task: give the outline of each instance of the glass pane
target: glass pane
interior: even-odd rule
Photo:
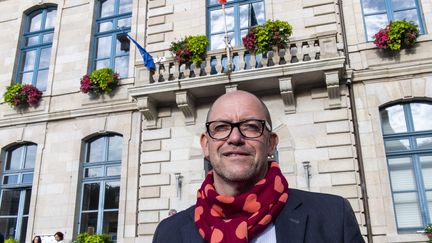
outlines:
[[[37,146],[35,145],[29,145],[27,146],[26,157],[24,167],[24,168],[28,169],[30,168],[34,168],[36,157],[36,152]]]
[[[415,22],[418,27],[419,25],[419,21],[417,11],[416,9],[412,9],[410,10],[394,12],[394,18],[398,20],[404,20],[411,21]]]
[[[34,16],[30,19],[30,25],[29,32],[37,31],[41,29],[41,25],[42,13],[40,13]]]
[[[131,17],[126,18],[120,19],[119,19],[117,23],[117,28],[128,27],[132,26],[131,25]]]
[[[111,36],[105,36],[107,37],[102,37],[97,39],[97,58],[111,57]]]
[[[39,40],[39,35],[35,36],[27,37],[26,42],[26,46],[30,46],[33,45],[38,44]]]
[[[224,32],[224,18],[223,14],[222,9],[218,9],[210,12],[210,21],[211,25],[210,29],[211,33],[219,33]],[[230,8],[226,8],[226,20],[227,30],[231,32],[234,28],[234,16],[233,11],[234,13],[234,8],[232,7],[228,7]]]
[[[18,213],[18,208],[20,197],[20,191],[18,190],[3,190],[2,195],[0,209],[0,216],[16,216]]]
[[[421,156],[419,158],[421,165],[422,172],[424,184],[426,190],[432,190],[432,156]]]
[[[426,137],[424,138],[417,138],[416,140],[418,150],[419,149],[432,149],[432,137]]]
[[[28,216],[24,217],[23,216],[21,228],[20,241],[18,242],[22,243],[25,243],[25,239],[27,231],[28,217]]]
[[[118,222],[118,213],[117,211],[115,212],[106,212],[104,213],[103,232],[104,234],[108,234],[109,235],[111,239],[116,239]]]
[[[83,199],[82,206],[82,210],[96,210],[98,209],[99,199],[99,193],[100,187],[99,183],[91,183],[89,184],[84,184]]]
[[[217,34],[219,35],[215,35],[211,36],[211,48],[212,50],[219,49],[224,49],[225,47],[225,41],[224,36],[225,38],[225,34]],[[229,40],[231,40],[231,45],[234,46],[236,45],[234,37],[234,33],[232,32],[228,32]]]
[[[49,70],[40,70],[38,71],[36,87],[40,90],[43,91],[45,91],[47,86],[48,74]]]
[[[49,43],[53,41],[53,33],[48,33],[50,34],[45,34],[43,37],[43,43]]]
[[[27,216],[28,216],[29,212],[30,201],[31,197],[31,189],[27,189],[25,193],[24,212],[23,210],[23,214]]]
[[[120,0],[119,3],[119,14],[127,13],[132,12],[132,0]]]
[[[107,167],[107,175],[105,176],[119,176],[121,172],[121,166],[109,166],[111,167]]]
[[[120,38],[118,36],[116,39],[116,56],[126,55],[130,54],[129,53],[130,42],[129,39],[125,40],[126,39],[122,39],[121,38],[122,42],[118,39]],[[126,60],[128,60],[128,56],[120,57],[121,58],[126,58]],[[123,42],[123,47],[122,45]],[[116,65],[117,67],[117,64]]]
[[[80,232],[96,232],[97,228],[97,213],[82,213],[81,216],[81,223]]]
[[[419,207],[417,200],[417,193],[394,193],[394,200],[396,215],[398,226],[398,228],[419,227],[423,227],[422,222],[421,215]]]
[[[108,31],[112,29],[113,27],[113,25],[111,21],[106,21],[108,22],[103,22],[99,24],[99,32]]]
[[[101,5],[101,17],[112,16],[114,13],[114,7],[115,1],[113,0],[105,0],[107,1],[103,1]]]
[[[245,4],[240,6],[240,28],[248,28],[252,26],[262,25],[265,21],[264,14],[264,6],[263,2],[257,2],[259,3],[249,4]]]
[[[96,62],[96,69],[102,69],[100,68],[110,67],[110,60],[108,59],[104,59],[106,60],[100,60]]]
[[[120,136],[113,136],[109,138],[109,151],[108,160],[110,161],[117,160],[121,160],[122,152],[122,137]]]
[[[24,53],[24,57],[23,64],[24,62],[23,71],[26,71],[33,70],[35,65],[36,55],[36,50],[31,50],[33,51],[28,51]]]
[[[430,122],[432,118],[432,105],[428,104],[420,103],[411,103],[410,106],[413,119],[414,127],[415,131],[419,131],[432,130],[432,123]]]
[[[391,158],[393,159],[388,159],[392,189],[394,191],[412,190],[416,190],[416,186],[414,176],[410,158]]]
[[[123,77],[128,77],[128,66],[129,56],[123,56],[121,57],[115,58],[115,70],[119,75],[119,77],[125,78]]]
[[[6,174],[3,178],[3,184],[8,185],[17,184],[18,182],[18,175],[7,175],[6,177]]]
[[[46,29],[50,28],[54,28],[55,23],[55,19],[57,10],[56,9],[52,9],[48,11],[46,20],[45,27]]]
[[[6,163],[5,170],[17,170],[21,169],[21,163],[23,159],[22,155],[23,157],[24,146],[21,146],[9,151],[7,157]]]
[[[32,84],[33,74],[33,72],[28,72],[23,74],[22,73],[21,83],[24,84]]]
[[[363,10],[364,14],[368,14],[380,12],[386,11],[385,2],[385,0],[363,0]]]
[[[51,47],[49,48],[45,48],[41,50],[41,54],[40,58],[39,69],[49,68],[50,61]]]
[[[105,196],[104,209],[118,209],[119,205],[119,196],[120,186],[120,182],[107,182],[105,186]]]
[[[364,19],[366,27],[367,39],[368,41],[372,41],[374,40],[374,36],[381,28],[385,27],[388,23],[387,15],[385,14],[382,14],[378,15],[365,16],[365,18]]]
[[[416,6],[415,0],[392,0],[392,5],[395,10],[402,9],[413,8],[417,7]]]
[[[15,238],[15,231],[17,222],[17,218],[15,217],[11,218],[0,218],[0,231],[3,235],[4,233],[4,239],[6,239],[10,237]]]
[[[409,141],[408,139],[401,139],[399,140],[389,140],[385,141],[385,144],[386,152],[401,151],[406,151],[410,150],[410,146]]]
[[[382,123],[383,132],[384,134],[388,134],[406,132],[407,130],[406,126],[404,113],[402,105],[394,105],[396,106],[392,106],[380,111],[380,115]]]
[[[31,174],[23,174],[22,177],[22,183],[28,184],[26,183],[32,183],[33,181],[33,173],[29,173]]]
[[[103,175],[103,167],[93,167],[91,168],[85,168],[84,173],[84,177],[87,178],[98,177],[102,177]]]
[[[88,162],[96,162],[105,161],[105,145],[106,147],[105,138],[104,136],[93,141],[89,144],[89,148],[88,155],[89,153]]]

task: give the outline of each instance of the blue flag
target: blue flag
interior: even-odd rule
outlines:
[[[126,33],[127,37],[134,43],[140,52],[141,55],[143,59],[144,65],[146,67],[149,69],[153,70],[157,68],[156,67],[152,57],[145,49],[130,36]]]

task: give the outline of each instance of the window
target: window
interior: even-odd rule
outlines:
[[[47,85],[48,75],[51,55],[51,51],[53,38],[56,13],[57,12],[55,7],[48,8],[37,10],[29,14],[27,17],[25,29],[22,38],[20,50],[20,59],[17,77],[18,82],[24,84],[31,84],[40,90],[45,92]]]
[[[412,232],[423,229],[425,225],[432,222],[432,124],[430,121],[432,118],[432,103],[414,102],[394,105],[381,110],[380,113],[389,173],[395,213],[396,217],[397,227],[400,232]]]
[[[33,178],[33,174],[36,156],[36,150],[37,146],[32,144],[16,146],[6,151],[4,161],[1,185],[0,214],[0,232],[5,235],[5,239],[12,237],[18,240],[19,242],[24,243],[27,230],[27,225],[29,213],[29,209],[31,194],[31,189]]]
[[[424,33],[424,30],[421,18],[421,12],[418,0],[362,0],[362,7],[363,13],[367,39],[369,41],[374,41],[373,37],[380,29],[385,27],[390,21],[397,20],[401,20],[414,21],[418,26],[420,30],[420,33]]]
[[[96,138],[86,143],[85,160],[83,164],[82,197],[79,232],[86,232],[92,231],[99,234],[103,233],[110,235],[111,239],[115,241],[117,234],[118,215],[120,186],[120,178],[122,147],[122,137],[117,135],[109,135]]]
[[[131,27],[132,5],[132,0],[100,0],[98,3],[98,7],[96,23],[96,29],[94,37],[94,55],[92,66],[92,70],[95,70],[108,67],[114,69],[122,77],[127,77],[128,73],[129,57],[129,40],[125,35],[126,32],[130,32]]]
[[[228,0],[225,6],[227,30],[230,42],[232,46],[241,46],[242,42],[241,37],[245,36],[250,28],[257,25],[261,25],[265,23],[264,0]],[[225,42],[224,38],[225,36],[224,17],[222,7],[218,2],[218,0],[208,0],[208,9],[209,27],[208,34],[210,42],[211,50],[220,49],[225,49]]]

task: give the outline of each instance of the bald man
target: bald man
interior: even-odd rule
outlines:
[[[219,97],[212,105],[207,115],[206,130],[200,137],[200,142],[205,158],[211,163],[213,170],[209,172],[197,194],[197,200],[195,205],[164,220],[158,225],[153,239],[153,243],[162,243],[191,242],[195,243],[210,242],[242,243],[246,242],[259,243],[305,242],[358,243],[364,242],[352,209],[347,200],[339,196],[301,191],[290,188],[276,161],[269,159],[278,144],[278,135],[273,132],[270,114],[264,103],[253,94],[243,91],[233,91]]]

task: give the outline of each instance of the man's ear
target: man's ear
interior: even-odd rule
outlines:
[[[208,159],[209,157],[209,156],[208,139],[206,135],[203,132],[200,137],[200,143],[202,150],[204,154],[204,157]]]
[[[275,133],[271,132],[269,137],[269,141],[268,152],[267,150],[268,154],[269,155],[273,154],[273,153],[275,150],[279,141],[278,135]]]

